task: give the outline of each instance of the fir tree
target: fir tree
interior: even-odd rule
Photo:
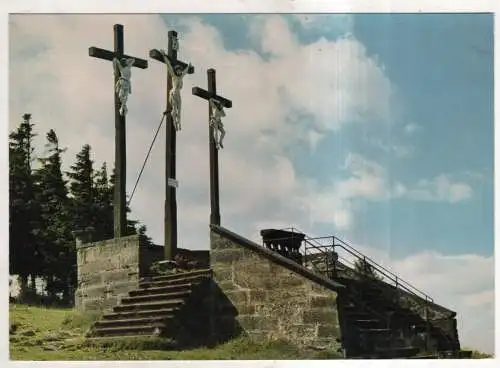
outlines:
[[[128,218],[128,215],[131,211],[128,201],[126,204],[126,212],[127,216],[126,224],[127,222],[126,229],[126,235],[133,235],[138,234],[138,229],[137,227],[139,223],[137,220],[132,220]],[[116,174],[114,167],[109,181],[112,195],[112,199],[114,197],[115,180]]]
[[[23,114],[23,121],[16,130],[9,135],[9,257],[10,265],[9,270],[11,274],[19,274],[21,293],[25,293],[27,289],[28,278],[31,274],[33,285],[36,274],[40,272],[37,268],[37,235],[40,229],[38,207],[34,193],[34,182],[32,174],[31,165],[33,158],[33,139],[36,135],[33,131],[34,124],[31,123],[31,114]]]
[[[90,157],[91,147],[86,143],[77,155],[75,164],[70,167],[71,171],[67,173],[70,180],[71,210],[73,229],[77,231],[85,231],[94,225],[96,215],[94,199],[95,199],[93,162]]]
[[[377,273],[376,272],[373,266],[365,259],[363,259],[359,258],[359,259],[355,261],[354,265],[357,272],[364,277],[371,279],[381,280],[382,276]]]
[[[74,242],[71,233],[71,218],[67,187],[61,169],[62,161],[61,154],[66,150],[61,148],[55,131],[51,130],[47,134],[47,157],[39,159],[41,166],[35,173],[37,192],[37,201],[40,206],[42,225],[38,238],[39,250],[41,257],[42,272],[47,282],[47,290],[51,295],[62,291],[65,301],[70,299],[69,291],[71,285],[75,284],[76,255]]]
[[[104,240],[113,238],[113,220],[114,222],[113,213],[113,190],[109,182],[106,163],[104,162],[100,170],[96,173],[94,182],[95,192],[95,215],[94,222],[96,230],[95,231],[95,241]]]

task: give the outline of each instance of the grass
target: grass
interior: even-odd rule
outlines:
[[[324,351],[319,352],[301,349],[284,341],[270,341],[256,342],[245,337],[241,337],[224,344],[211,348],[206,347],[187,350],[167,350],[168,342],[153,339],[133,340],[120,339],[117,341],[105,344],[97,344],[89,342],[84,339],[85,332],[99,316],[95,315],[83,315],[71,309],[49,308],[10,304],[10,356],[12,360],[165,360],[218,360],[235,359],[239,360],[256,359],[329,359],[340,358],[337,354]]]
[[[461,350],[468,351],[472,351],[471,359],[487,359],[495,357],[491,354],[485,353],[472,349],[465,348]]]

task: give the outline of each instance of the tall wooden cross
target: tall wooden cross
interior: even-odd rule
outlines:
[[[114,237],[118,238],[126,235],[126,124],[125,116],[120,114],[120,101],[114,87],[115,121],[115,171],[114,194]],[[124,54],[124,47],[123,26],[119,24],[114,24],[114,51],[93,47],[89,47],[89,56],[110,61],[116,59],[120,60],[123,58],[135,60],[132,65],[141,69],[145,69],[149,66],[147,60],[133,57]],[[114,76],[115,86],[120,76],[120,72],[115,68]]]
[[[220,220],[219,187],[218,158],[218,151],[214,134],[214,127],[209,123],[209,148],[210,172],[210,195],[211,203],[210,224],[220,225]],[[216,91],[216,73],[215,69],[208,69],[207,73],[208,81],[208,90],[205,90],[199,87],[193,87],[192,92],[193,95],[200,97],[208,101],[212,99],[218,101],[224,108],[232,108],[232,101],[218,95]],[[212,115],[212,110],[209,103],[209,122],[210,122]]]
[[[165,260],[172,260],[175,256],[177,248],[177,214],[176,191],[177,184],[176,179],[176,131],[171,114],[172,108],[169,97],[172,86],[172,77],[168,73],[167,78],[166,105],[166,130],[165,173],[165,209],[164,226]],[[168,43],[167,56],[170,62],[173,67],[179,67],[183,70],[189,65],[177,59],[178,46],[177,31],[168,31]],[[151,49],[149,55],[151,58],[165,64],[164,54],[160,51],[156,49]],[[194,74],[194,68],[190,67],[187,72],[189,74]]]

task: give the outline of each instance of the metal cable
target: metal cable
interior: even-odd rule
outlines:
[[[148,159],[154,144],[164,120],[166,115],[166,112],[164,112],[162,118],[158,127],[155,134],[148,151],[137,179],[134,186],[133,190],[127,203],[129,206],[132,199],[140,179]]]

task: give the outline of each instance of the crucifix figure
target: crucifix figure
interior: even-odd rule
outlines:
[[[208,91],[198,87],[192,88],[192,94],[209,101],[209,145],[210,167],[210,189],[211,205],[210,224],[216,225],[220,225],[219,187],[218,166],[218,149],[222,147],[222,141],[225,135],[225,131],[221,119],[225,114],[223,108],[231,108],[233,102],[216,94],[216,72],[214,68],[207,71],[208,83]]]
[[[120,114],[124,116],[128,113],[127,105],[128,95],[132,93],[131,84],[130,77],[131,79],[131,69],[134,63],[134,59],[130,58],[131,59],[123,58],[120,61],[116,56],[113,60],[114,67],[119,73],[119,77],[115,85],[115,92],[118,96],[120,103]]]
[[[105,60],[112,61],[114,66],[114,94],[115,116],[115,172],[114,195],[114,237],[118,238],[126,235],[126,148],[125,115],[127,111],[126,106],[128,95],[131,91],[130,80],[130,70],[132,66],[145,69],[149,66],[146,60],[129,56],[124,54],[124,47],[123,26],[119,24],[114,24],[114,51],[93,47],[89,47],[89,56]],[[120,66],[118,68],[117,61]]]
[[[183,77],[187,74],[194,74],[194,68],[191,64],[187,64],[177,59],[178,43],[177,32],[173,31],[168,31],[168,45],[167,52],[154,49],[149,52],[150,57],[162,63],[166,64],[168,73],[167,74],[166,115],[167,122],[166,127],[167,134],[165,157],[165,215],[164,222],[165,260],[174,260],[175,255],[177,248],[177,214],[176,189],[178,184],[176,180],[176,134],[180,127],[181,101],[180,93],[183,83]]]
[[[214,138],[216,142],[216,148],[219,150],[224,147],[222,143],[226,133],[222,121],[222,117],[226,117],[222,104],[214,98],[210,98],[209,101],[211,111],[210,112],[210,126],[213,130]]]
[[[163,57],[164,62],[167,66],[167,70],[172,82],[172,87],[169,93],[168,97],[171,108],[171,114],[173,123],[176,131],[181,131],[181,92],[183,85],[183,78],[188,72],[192,66],[190,63],[183,68],[179,63],[173,66],[166,51],[160,50]]]

